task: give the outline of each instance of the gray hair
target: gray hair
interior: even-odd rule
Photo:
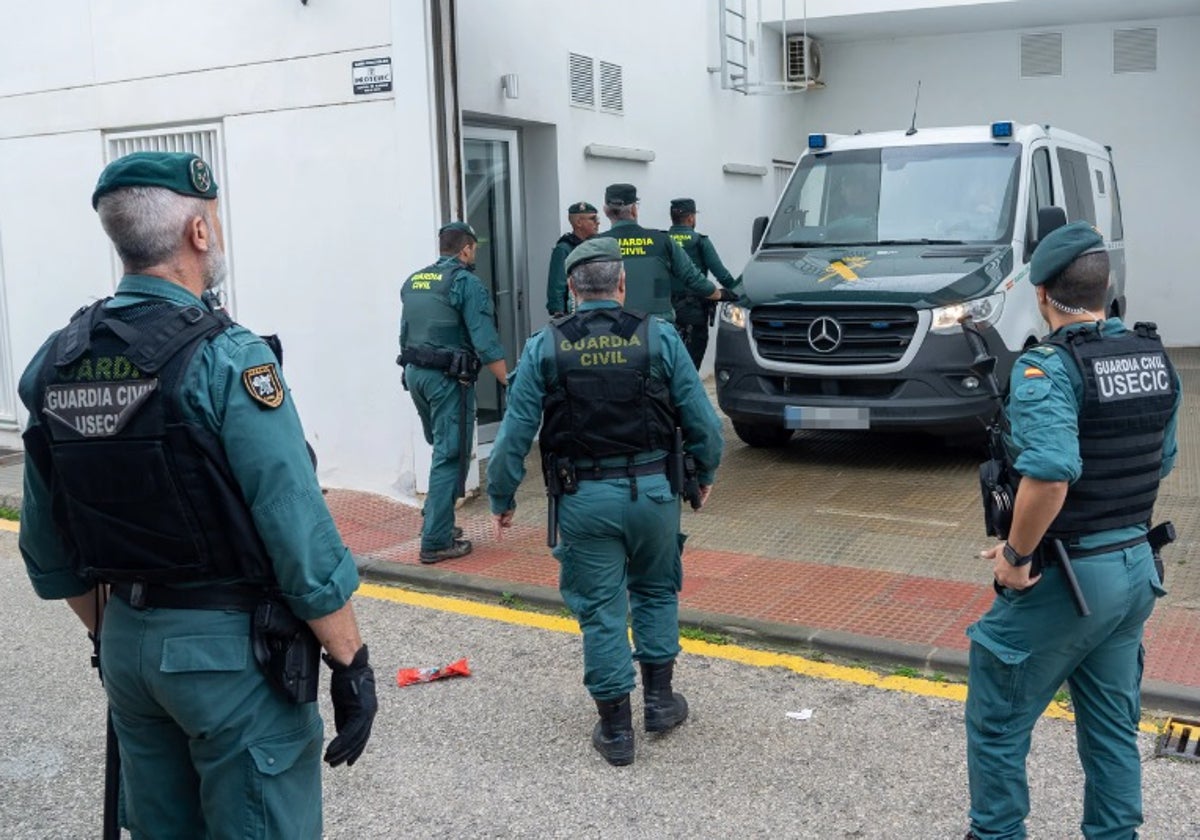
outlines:
[[[102,226],[114,245],[127,271],[132,273],[170,261],[180,248],[187,225],[194,217],[200,217],[210,224],[210,201],[196,197],[184,196],[160,187],[132,186],[119,189],[100,197],[97,208]]]
[[[604,209],[605,214],[611,221],[630,220],[635,219],[635,204],[625,204],[619,205],[605,204]]]
[[[616,291],[623,267],[621,261],[597,261],[580,264],[574,267],[570,276],[576,294],[582,298],[600,298],[611,297]]]

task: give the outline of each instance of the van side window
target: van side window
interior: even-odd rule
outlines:
[[[1062,177],[1068,222],[1083,220],[1093,225],[1097,223],[1089,170],[1086,154],[1060,147],[1057,152],[1060,172]]]
[[[1106,195],[1104,175],[1101,170],[1097,169],[1094,172],[1097,190],[1098,195],[1102,196]]]
[[[1029,205],[1026,228],[1026,241],[1033,241],[1037,235],[1037,212],[1040,208],[1054,205],[1054,193],[1051,166],[1048,147],[1041,147],[1033,151],[1031,181],[1029,192]],[[1030,260],[1030,253],[1027,249],[1024,256],[1025,261]]]
[[[1115,241],[1123,240],[1123,227],[1118,187],[1115,175],[1115,171],[1109,162],[1109,176],[1110,188],[1109,193],[1111,204],[1111,238]]]

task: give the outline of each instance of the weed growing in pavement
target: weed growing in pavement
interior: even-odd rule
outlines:
[[[507,608],[523,611],[536,611],[535,607],[529,604],[515,594],[510,592],[502,592],[499,598],[499,604]]]
[[[920,670],[907,666],[898,666],[892,670],[892,675],[897,676],[919,679],[924,677]]]
[[[20,521],[20,511],[10,507],[0,506],[0,519],[15,521]]]
[[[679,633],[681,638],[701,641],[717,645],[726,645],[730,644],[732,640],[730,636],[724,634],[706,630],[700,627],[681,626]]]
[[[1071,699],[1069,691],[1064,688],[1060,688],[1055,694],[1053,698],[1053,702],[1061,706],[1070,708],[1071,703]]]

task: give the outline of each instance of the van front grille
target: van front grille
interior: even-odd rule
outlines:
[[[900,359],[913,340],[918,324],[918,312],[910,307],[815,307],[796,305],[773,305],[754,308],[751,313],[751,336],[759,354],[765,359],[785,363],[827,365],[863,365],[892,363]]]

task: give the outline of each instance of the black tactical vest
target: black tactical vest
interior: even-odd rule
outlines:
[[[1176,376],[1153,324],[1137,323],[1132,332],[1116,336],[1102,336],[1094,328],[1048,339],[1046,343],[1066,350],[1074,358],[1084,379],[1084,397],[1078,420],[1082,474],[1070,487],[1063,507],[1047,531],[1047,536],[1060,538],[1150,522],[1160,480],[1164,432],[1177,396]]]
[[[614,456],[630,456],[656,449],[670,449],[676,421],[667,383],[650,376],[649,319],[619,308],[603,308],[576,313],[554,321],[550,325],[557,379],[543,401],[544,419],[539,440],[542,451],[579,459],[596,459]]]
[[[671,244],[670,235],[664,231],[644,228],[636,224],[618,226],[597,236],[616,238],[620,245],[626,276],[626,296],[625,305],[629,310],[657,315],[673,320],[674,314],[671,299],[672,274],[671,265]]]
[[[273,581],[272,566],[218,438],[202,427],[184,422],[181,386],[193,356],[232,323],[223,312],[166,303],[106,310],[102,301],[80,311],[50,346],[39,373],[34,406],[39,423],[25,432],[26,451],[48,481],[54,519],[67,545],[75,572],[103,582],[185,583],[241,578],[261,584]]]

